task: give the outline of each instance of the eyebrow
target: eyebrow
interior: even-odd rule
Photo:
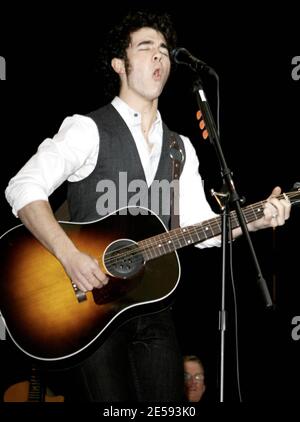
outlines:
[[[146,45],[153,45],[154,43],[154,41],[150,40],[145,40],[140,42],[137,44],[137,48],[138,47]],[[159,47],[162,48],[168,49],[167,45],[163,42],[162,42]]]

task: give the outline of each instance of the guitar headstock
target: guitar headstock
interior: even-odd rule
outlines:
[[[299,206],[300,204],[300,182],[296,182],[293,186],[291,194],[289,197],[289,199],[293,206],[294,205]]]

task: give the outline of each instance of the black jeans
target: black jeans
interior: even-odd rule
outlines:
[[[70,388],[71,396],[67,397],[67,401],[107,402],[124,401],[149,402],[159,402],[182,401],[184,396],[183,389],[183,365],[170,310],[169,309],[156,313],[138,317],[129,321],[116,330],[103,344],[99,349],[78,368],[73,370]]]

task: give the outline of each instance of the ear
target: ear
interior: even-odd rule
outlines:
[[[125,73],[125,71],[124,60],[117,58],[113,58],[111,61],[111,65],[114,70],[117,74],[121,74]]]

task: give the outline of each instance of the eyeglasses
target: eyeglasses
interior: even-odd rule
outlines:
[[[200,373],[193,375],[189,373],[184,373],[184,378],[185,382],[189,382],[193,379],[195,383],[200,383],[204,381],[204,374],[200,374]]]

